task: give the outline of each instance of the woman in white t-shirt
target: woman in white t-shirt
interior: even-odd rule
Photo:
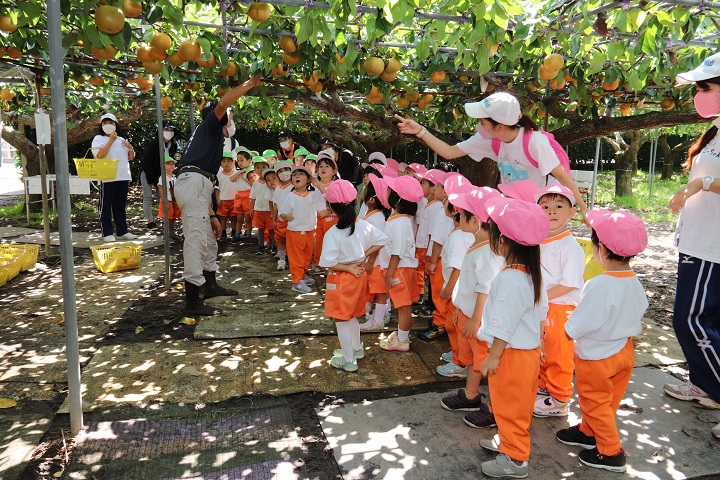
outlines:
[[[541,188],[553,183],[563,184],[571,190],[577,199],[577,205],[584,217],[587,207],[573,179],[563,168],[547,137],[538,131],[532,134],[527,149],[537,163],[536,166],[527,158],[523,144],[523,134],[526,129],[539,130],[536,124],[527,116],[521,113],[520,103],[513,95],[503,92],[498,92],[487,97],[479,102],[468,103],[464,106],[469,116],[480,119],[477,129],[477,133],[467,140],[452,146],[433,135],[424,127],[413,120],[395,116],[401,122],[398,126],[401,133],[414,135],[443,158],[450,160],[467,155],[478,162],[485,158],[496,160],[501,176],[501,183],[510,184],[523,180],[530,180]],[[493,148],[493,140],[500,140],[498,152]]]
[[[126,207],[129,183],[131,179],[129,161],[135,159],[135,152],[133,146],[125,139],[117,135],[117,119],[113,113],[106,113],[101,116],[100,133],[94,137],[91,146],[92,154],[99,159],[112,159],[119,160],[117,174],[114,179],[103,180],[101,185],[99,205],[99,213],[103,239],[104,242],[113,242],[117,240],[131,240],[137,237],[128,231],[126,216]]]
[[[708,58],[695,70],[677,75],[677,84],[695,84],[697,91],[694,100],[696,111],[704,118],[713,119],[713,126],[689,149],[686,167],[690,173],[688,184],[677,192],[670,201],[670,207],[673,213],[680,213],[677,225],[675,243],[679,252],[679,257],[676,294],[674,307],[673,326],[689,367],[689,379],[687,383],[678,385],[666,384],[664,390],[670,396],[683,400],[699,401],[703,405],[720,408],[720,138],[717,131],[720,126],[720,52]],[[712,430],[716,437],[720,438],[720,424]]]

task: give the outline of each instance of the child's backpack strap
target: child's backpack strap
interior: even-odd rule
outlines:
[[[530,129],[525,129],[523,136],[523,145],[524,153],[527,159],[533,167],[538,168],[538,162],[534,159],[530,153],[529,148],[529,144],[534,130]]]

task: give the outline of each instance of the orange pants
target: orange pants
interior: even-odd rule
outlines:
[[[415,255],[418,260],[418,266],[416,270],[416,274],[418,283],[418,287],[420,295],[425,295],[425,271],[426,267],[425,260],[425,256],[427,252],[427,248],[416,248],[416,255]]]
[[[415,269],[404,267],[402,268],[397,268],[393,276],[393,286],[388,292],[392,301],[393,307],[398,308],[406,306],[410,306],[419,299],[419,294],[417,290],[417,285],[415,277]],[[383,270],[383,277],[387,271]]]
[[[286,238],[287,234],[287,228],[288,222],[281,220],[278,218],[275,223],[275,227],[274,232],[276,244],[280,244],[280,238]]]
[[[287,257],[290,267],[290,271],[292,275],[292,280],[293,284],[297,283],[304,278],[308,270],[312,256],[313,246],[315,238],[315,231],[294,231],[288,230],[286,240]]]
[[[458,365],[467,367],[468,363],[463,364],[459,363],[458,337],[459,333],[457,328],[457,324],[452,320],[458,308],[451,301],[447,301],[447,309],[445,326],[453,355],[453,361]]]
[[[628,339],[627,343],[620,352],[608,358],[600,360],[589,360],[575,359],[576,383],[580,408],[583,416],[579,429],[583,434],[595,437],[599,453],[606,456],[612,456],[618,454],[622,448],[616,423],[615,414],[625,393],[632,374],[634,361],[634,352],[632,340]]]
[[[235,215],[248,215],[252,212],[250,208],[250,190],[245,190],[243,191],[238,191],[235,196],[232,214]]]
[[[314,258],[316,265],[320,260],[322,250],[322,246],[325,234],[329,229],[337,223],[339,219],[336,215],[331,214],[324,217],[317,217],[316,240]]]
[[[435,311],[433,311],[433,325],[445,328],[446,316],[449,301],[440,298],[440,293],[442,290],[444,282],[442,271],[442,260],[438,257],[436,270],[435,274],[429,274],[429,278],[431,286],[432,299],[435,306]]]
[[[173,220],[181,218],[182,214],[181,210],[176,202],[168,201],[169,209],[169,219]],[[158,217],[160,218],[164,218],[164,205],[165,203],[162,199],[159,204]]]
[[[252,225],[255,228],[267,230],[272,230],[272,224],[270,215],[270,211],[258,211],[256,210],[253,212]]]
[[[546,363],[541,366],[538,387],[547,391],[552,397],[563,402],[569,401],[573,394],[573,374],[575,366],[574,341],[566,336],[564,325],[575,307],[571,305],[565,305],[550,303],[543,338],[543,347]]]
[[[329,317],[337,322],[342,321],[348,321],[353,318],[357,318],[365,315],[365,298],[364,293],[367,288],[368,276],[365,271],[360,278],[348,272],[341,272],[330,270],[326,280],[325,309],[325,316]]]
[[[497,425],[500,439],[500,452],[518,461],[528,461],[530,455],[531,441],[529,432],[537,389],[537,383],[540,361],[540,349],[522,350],[505,348],[500,360],[498,369],[494,375],[489,376],[488,381],[491,405]]]
[[[218,206],[216,214],[222,217],[228,217],[233,215],[234,200],[230,199],[231,200],[221,200]]]
[[[384,272],[379,265],[375,265],[372,272],[368,277],[366,300],[368,302],[373,302],[375,295],[380,294],[387,294],[388,292],[387,288],[385,284],[384,276]]]
[[[458,353],[455,363],[462,366],[471,366],[476,372],[480,372],[480,368],[488,353],[488,346],[486,341],[481,341],[475,336],[471,339],[465,338],[462,333],[465,325],[470,319],[459,309],[457,309],[458,315],[458,321],[456,327],[457,331]]]

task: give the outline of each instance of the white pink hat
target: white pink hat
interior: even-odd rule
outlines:
[[[478,102],[466,103],[465,108],[468,115],[473,118],[490,118],[501,124],[513,126],[516,125],[521,117],[521,108],[518,99],[514,96],[505,92],[499,92],[491,95]]]
[[[396,192],[401,198],[410,202],[419,202],[424,196],[422,188],[417,180],[409,176],[402,176],[396,177],[386,176],[384,179],[390,189]]]
[[[561,195],[567,198],[570,202],[573,207],[576,203],[575,197],[571,190],[567,187],[563,185],[558,184],[554,184],[545,187],[535,194],[534,197],[535,202],[537,203],[541,197],[547,194],[554,194]]]
[[[438,169],[431,169],[421,176],[423,179],[427,180],[435,185],[444,185],[445,180],[448,178],[449,173]]]
[[[515,199],[531,202],[535,202],[535,196],[540,190],[536,184],[528,180],[524,180],[509,184],[502,184],[498,185],[498,189],[506,196]]]
[[[478,188],[473,188],[468,191],[449,194],[448,201],[455,207],[465,211],[468,211],[478,218],[481,222],[486,223],[488,219],[488,214],[484,207],[488,199],[501,196],[500,192],[490,187],[482,187]]]
[[[587,219],[598,237],[599,241],[614,253],[620,256],[627,257],[636,255],[644,250],[648,243],[646,228],[642,220],[630,212],[624,211],[612,211],[604,209],[594,209],[587,212]]]
[[[404,171],[408,168],[408,164],[404,163],[405,162],[400,162],[398,165],[398,171],[401,172],[406,172]]]
[[[448,176],[443,184],[446,194],[449,195],[453,193],[463,193],[469,191],[475,187],[467,178],[460,174],[455,172],[448,173]]]
[[[540,206],[534,203],[505,197],[494,197],[486,201],[485,208],[488,215],[497,225],[502,235],[520,244],[528,246],[537,246],[545,240],[550,231],[550,222]]]
[[[408,165],[414,172],[414,173],[418,175],[422,175],[425,173],[427,173],[428,169],[423,165],[418,163],[413,163]]]
[[[293,166],[291,170],[291,173],[294,173],[296,171],[302,171],[306,173],[309,177],[312,177],[312,173],[309,168],[308,168],[304,166]]]
[[[360,163],[363,169],[370,165],[379,163],[383,165],[383,166],[387,166],[387,159],[385,155],[381,152],[373,152],[369,154],[367,163]]]
[[[385,208],[392,209],[387,200],[388,196],[388,184],[384,179],[377,176],[373,173],[369,174],[369,179],[376,193],[376,197]]]
[[[350,181],[340,179],[333,182],[322,195],[328,203],[338,203],[347,204],[357,199],[357,191]]]

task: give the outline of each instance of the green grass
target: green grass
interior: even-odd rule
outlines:
[[[29,216],[30,221],[28,223],[25,208],[24,201],[20,201],[14,204],[0,207],[0,218],[9,220],[16,224],[16,226],[31,227],[41,226],[43,221],[43,216],[42,211],[38,212],[31,212]],[[49,215],[50,223],[53,224],[58,214],[50,209]]]
[[[625,208],[634,210],[644,220],[651,223],[668,222],[675,222],[677,218],[668,207],[669,200],[676,192],[687,183],[688,178],[687,174],[675,174],[671,180],[660,180],[660,174],[656,175],[653,185],[653,197],[649,196],[649,178],[647,172],[639,172],[632,179],[633,196],[615,196],[615,187],[614,172],[605,172],[599,173],[596,191],[595,205],[612,208]]]

